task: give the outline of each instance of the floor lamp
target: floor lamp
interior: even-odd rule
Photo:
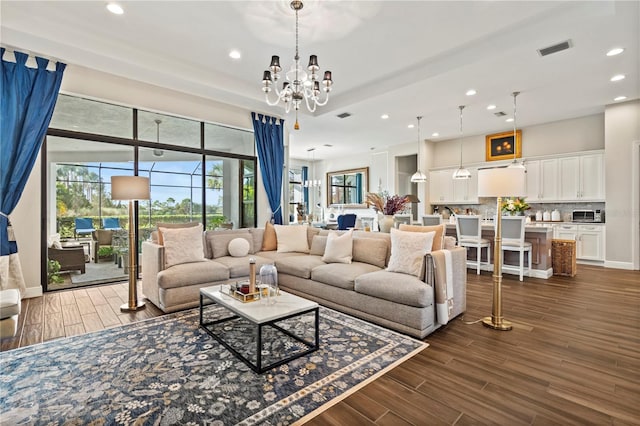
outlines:
[[[123,304],[119,309],[123,312],[133,312],[145,308],[144,302],[138,300],[137,289],[137,250],[134,238],[134,200],[150,200],[150,187],[149,178],[137,176],[111,176],[111,196],[112,200],[120,200],[129,201],[129,262],[129,295],[127,304]]]
[[[503,319],[502,312],[502,297],[501,293],[502,275],[502,263],[501,208],[503,196],[522,196],[525,190],[525,170],[517,168],[494,168],[478,170],[478,197],[497,197],[496,210],[496,218],[494,242],[493,294],[492,313],[490,317],[483,318],[482,323],[486,326],[498,330],[512,330],[512,323]]]

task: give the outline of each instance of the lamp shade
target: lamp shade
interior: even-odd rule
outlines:
[[[494,168],[490,169],[478,170],[478,196],[483,197],[506,197],[521,196],[525,195],[525,170],[516,168]]]
[[[111,176],[111,198],[114,200],[150,200],[150,185],[149,178],[138,176]]]

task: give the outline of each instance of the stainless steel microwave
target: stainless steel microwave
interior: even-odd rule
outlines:
[[[599,223],[604,222],[604,210],[597,209],[599,210],[572,210],[572,221],[574,222],[595,223]]]

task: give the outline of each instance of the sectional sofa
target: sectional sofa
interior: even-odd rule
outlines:
[[[466,309],[466,252],[464,248],[442,249],[444,228],[434,241],[431,253],[421,258],[419,270],[408,273],[389,271],[391,261],[397,270],[397,258],[392,260],[392,240],[397,244],[395,256],[403,240],[415,237],[406,231],[396,231],[393,237],[389,234],[373,232],[353,231],[346,237],[337,232],[292,225],[278,228],[277,236],[273,232],[273,227],[207,231],[200,234],[194,228],[191,241],[201,239],[194,250],[201,250],[203,255],[194,261],[175,262],[176,245],[166,239],[168,235],[181,232],[158,227],[164,231],[165,240],[144,241],[142,245],[142,287],[144,296],[165,313],[198,306],[200,288],[246,280],[249,274],[249,258],[255,259],[257,272],[264,264],[276,264],[280,289],[318,302],[326,306],[421,339]],[[344,252],[345,242],[350,259],[335,258],[336,241],[350,239],[341,243]],[[179,256],[191,249],[178,245]],[[297,234],[297,241],[285,236],[285,232]]]

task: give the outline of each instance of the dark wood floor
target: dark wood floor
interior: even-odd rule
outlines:
[[[640,272],[579,265],[576,278],[554,277],[548,280],[527,279],[523,285],[509,275],[503,281],[503,309],[506,318],[514,323],[514,330],[506,332],[495,331],[478,324],[468,325],[458,319],[427,337],[428,348],[310,421],[310,425],[427,425],[450,424],[461,425],[484,424],[518,425],[577,424],[625,425],[640,424]],[[1,342],[3,350],[64,336],[103,328],[162,314],[149,303],[147,309],[134,314],[121,314],[118,307],[126,301],[127,288],[125,284],[47,294],[43,297],[24,301],[20,324],[21,336]],[[491,314],[491,275],[485,272],[479,277],[469,272],[466,322]]]

